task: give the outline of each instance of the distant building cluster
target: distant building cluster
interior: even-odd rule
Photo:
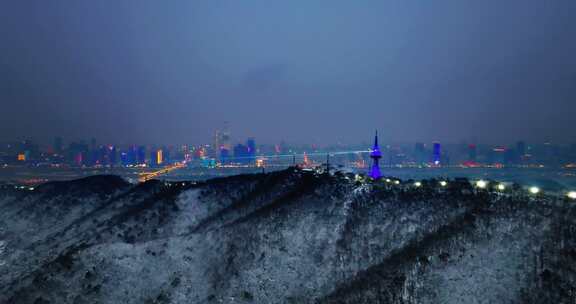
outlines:
[[[396,145],[386,145],[381,148],[382,160],[380,164],[387,167],[496,167],[576,167],[576,143],[572,144],[534,143],[528,144],[522,140],[514,144],[506,145],[471,144],[466,143],[454,144],[443,144],[439,142]]]
[[[180,159],[190,152],[186,147],[132,145],[125,147],[121,147],[109,144],[100,144],[94,139],[87,141],[80,140],[70,142],[65,146],[62,137],[56,137],[51,145],[43,147],[28,140],[20,142],[5,143],[0,146],[0,163],[6,165],[62,166],[81,167],[120,166],[148,166],[152,167],[157,166],[161,166],[172,161],[171,155],[174,155],[176,159]]]
[[[175,163],[188,163],[203,167],[213,167],[221,165],[254,165],[263,164],[262,160],[256,158],[259,151],[265,152],[266,150],[263,146],[257,147],[255,138],[249,138],[244,142],[233,146],[227,126],[222,130],[216,131],[213,143],[200,145],[132,145],[122,146],[99,143],[96,139],[71,141],[67,143],[62,137],[55,137],[52,144],[43,146],[35,143],[30,140],[17,141],[0,144],[0,166],[31,166],[62,167],[148,167],[152,168],[168,166]],[[274,149],[273,145],[270,150]]]
[[[369,168],[376,161],[380,167],[558,167],[576,167],[576,144],[528,143],[521,141],[508,145],[492,145],[471,143],[445,144],[438,142],[406,144],[391,144],[375,142],[373,148],[370,144],[352,145],[340,144],[322,147],[313,144],[291,145],[284,143],[257,146],[255,138],[234,141],[227,125],[222,128],[214,133],[213,142],[199,145],[133,145],[121,146],[99,143],[96,139],[86,140],[66,141],[61,137],[56,137],[51,145],[40,145],[28,140],[0,144],[0,166],[105,167],[162,167],[177,163],[185,163],[189,166],[206,167],[218,167],[251,166],[255,167],[301,165],[309,167],[325,163],[327,154],[333,153],[330,157],[331,165],[355,168]],[[370,169],[375,176],[380,174],[374,170]]]

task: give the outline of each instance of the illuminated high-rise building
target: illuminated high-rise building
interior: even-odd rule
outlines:
[[[416,162],[416,163],[421,164],[427,163],[428,156],[427,155],[426,151],[426,147],[424,143],[416,143],[414,149],[414,158]]]
[[[144,146],[139,146],[137,150],[137,161],[138,165],[142,165],[146,163],[146,147]]]
[[[108,147],[108,156],[109,164],[110,166],[114,166],[117,165],[117,150],[115,146],[111,145],[109,146]]]
[[[171,148],[169,147],[163,147],[162,150],[162,156],[163,164],[170,164],[171,162],[171,152],[170,154]]]
[[[89,150],[89,147],[85,143],[81,141],[82,142],[74,142],[70,143],[67,151],[68,153],[68,159],[71,160],[71,164],[77,166],[81,166],[86,165],[87,158]]]
[[[223,130],[217,130],[214,137],[214,157],[220,161],[221,163],[225,163],[229,161],[230,153],[232,149],[230,141],[231,139],[228,123],[229,122],[225,122]]]
[[[252,163],[255,161],[256,157],[256,146],[255,139],[253,138],[248,138],[246,142],[246,145],[248,149],[247,154],[248,152],[248,162]]]
[[[373,178],[374,179],[379,179],[381,176],[381,172],[379,166],[379,161],[382,156],[382,154],[379,147],[378,140],[378,134],[376,130],[376,132],[374,142],[374,144],[371,151],[370,152],[370,157],[372,160],[372,165],[369,176]]]
[[[157,165],[157,151],[153,146],[149,152],[149,158],[148,162],[150,167],[156,167]]]
[[[161,165],[164,161],[163,156],[163,151],[162,149],[158,149],[156,152],[156,163],[157,165]]]
[[[441,144],[438,142],[434,142],[433,145],[433,150],[432,161],[434,165],[440,165],[441,161]]]
[[[248,157],[248,150],[249,150],[247,146],[241,144],[237,144],[234,148],[234,158],[236,163],[239,163],[244,164],[249,162]]]

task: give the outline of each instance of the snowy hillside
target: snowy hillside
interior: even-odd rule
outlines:
[[[434,179],[417,188],[404,184],[362,182],[343,174],[325,175],[293,169],[266,174],[244,175],[212,180],[202,183],[153,181],[133,186],[114,176],[97,176],[75,181],[46,184],[32,190],[7,187],[0,189],[0,303],[480,303],[574,303],[576,289],[576,210],[569,202],[541,197],[535,198],[513,192],[499,194],[476,189],[462,181],[441,188]]]

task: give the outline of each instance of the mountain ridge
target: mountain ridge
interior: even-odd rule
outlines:
[[[576,285],[576,259],[569,252],[576,252],[574,207],[567,202],[555,201],[543,196],[531,198],[514,192],[498,193],[475,188],[465,182],[451,181],[448,187],[440,187],[435,180],[424,181],[417,189],[410,180],[399,184],[356,180],[356,176],[337,172],[330,175],[290,168],[279,172],[221,178],[198,183],[152,181],[130,186],[113,177],[99,177],[38,187],[33,191],[5,192],[0,200],[0,240],[6,244],[0,258],[0,303],[458,303],[480,301],[523,303],[570,302]]]

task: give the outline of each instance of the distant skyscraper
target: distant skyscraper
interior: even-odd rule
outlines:
[[[519,156],[522,157],[525,155],[526,155],[526,143],[523,141],[518,141],[516,145],[516,150]]]
[[[255,161],[256,157],[256,146],[255,139],[253,138],[248,138],[246,144],[246,145],[248,149],[248,162],[252,163],[253,162]]]
[[[90,150],[94,151],[95,150],[97,149],[97,140],[94,138],[92,138],[90,142]]]
[[[441,144],[438,142],[434,142],[433,145],[433,150],[432,161],[434,165],[440,165],[441,161]]]
[[[162,149],[158,149],[156,153],[156,163],[157,165],[161,165],[164,161],[163,156],[163,151]]]
[[[122,166],[128,166],[129,164],[128,156],[128,152],[124,151],[123,151],[121,152],[120,153],[120,159]]]
[[[234,154],[235,162],[244,164],[249,162],[248,158],[248,154],[249,148],[246,146],[241,144],[237,144],[234,148]]]
[[[142,165],[146,163],[146,147],[144,146],[139,146],[137,152],[137,161],[139,165]]]
[[[170,164],[171,162],[171,152],[170,154],[171,148],[169,147],[164,147],[162,148],[163,164]]]
[[[151,167],[156,167],[157,165],[157,151],[154,147],[150,150],[149,165]]]
[[[116,147],[111,145],[111,146],[108,147],[109,151],[108,153],[109,155],[109,165],[112,166],[113,166],[117,165],[117,151]]]
[[[379,166],[379,161],[382,156],[378,143],[378,134],[376,130],[376,132],[374,141],[374,145],[370,153],[370,157],[371,157],[373,161],[372,166],[370,172],[370,176],[374,179],[379,179],[381,176],[381,174]]]
[[[223,148],[221,148],[219,154],[220,162],[224,164],[228,163],[230,160],[230,150]]]
[[[215,156],[220,162],[224,163],[228,161],[230,156],[230,153],[232,149],[230,141],[231,139],[229,127],[227,122],[225,122],[223,130],[216,131],[214,139],[214,149]]]
[[[128,163],[133,166],[136,165],[137,161],[137,148],[135,145],[131,145],[129,148],[128,153]]]
[[[68,159],[71,160],[73,165],[80,166],[86,165],[86,161],[89,150],[88,146],[83,142],[73,142],[69,144],[68,151],[67,151],[69,155]]]
[[[417,143],[415,144],[414,153],[414,157],[415,161],[419,164],[427,163],[427,158],[426,148],[424,144],[425,143]]]
[[[492,150],[489,155],[489,163],[496,165],[501,165],[505,163],[505,157],[507,150],[507,148],[503,146],[497,146],[492,149]]]

